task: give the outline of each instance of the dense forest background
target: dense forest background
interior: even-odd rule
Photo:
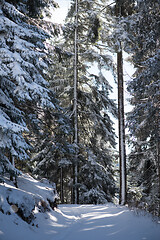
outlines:
[[[121,112],[115,101],[109,97],[113,87],[113,80],[117,82],[120,66],[123,68],[123,52],[128,53],[128,60],[134,65],[135,73],[127,84],[131,99],[132,111],[125,116],[125,126],[130,130],[126,140],[131,152],[125,156],[126,162],[125,179],[127,175],[126,202],[131,206],[141,208],[151,212],[155,215],[160,215],[160,97],[160,0],[122,0],[118,1],[96,0],[72,1],[64,26],[59,25],[45,19],[50,17],[52,9],[58,7],[56,2],[49,0],[0,0],[0,137],[0,178],[2,182],[4,174],[9,174],[11,181],[15,182],[18,175],[22,171],[26,172],[38,179],[45,178],[55,183],[59,194],[61,203],[92,203],[97,204],[115,200],[119,193],[119,176],[121,171],[117,166],[119,162],[119,155],[116,148],[116,136],[114,126],[114,118],[120,118],[119,111]],[[95,65],[97,69],[96,75],[91,66]],[[115,63],[113,55],[119,56]],[[113,74],[113,79],[107,72],[109,71]],[[123,76],[123,70],[119,75]]]

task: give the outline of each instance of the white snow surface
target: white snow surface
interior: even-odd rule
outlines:
[[[150,216],[137,215],[126,207],[122,206],[119,206],[110,203],[103,205],[59,205],[57,210],[52,210],[45,212],[38,211],[38,208],[35,208],[34,213],[36,217],[30,225],[24,221],[13,211],[11,211],[11,215],[7,215],[0,212],[0,240],[9,240],[13,239],[20,240],[63,240],[133,240],[160,240],[160,221],[154,222]],[[27,175],[22,175],[18,181],[19,189],[19,194],[11,195],[16,199],[14,201],[23,203],[23,198],[20,192],[34,196],[36,196],[44,199],[44,200],[48,198],[48,192],[50,197],[52,186],[44,182],[42,183],[35,180]],[[8,183],[0,184],[0,189],[1,199],[6,197],[8,188],[14,192],[15,187]],[[35,226],[31,226],[33,222]]]

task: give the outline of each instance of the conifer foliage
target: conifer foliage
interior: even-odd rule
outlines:
[[[1,57],[0,62],[0,113],[1,117],[0,122],[0,135],[1,139],[0,144],[1,170],[3,173],[6,169],[12,176],[16,171],[14,164],[14,159],[22,161],[29,158],[28,151],[30,147],[25,139],[25,137],[28,132],[30,127],[35,121],[35,117],[39,108],[44,108],[54,109],[55,107],[50,95],[45,78],[45,69],[47,69],[47,63],[45,59],[46,55],[44,51],[45,47],[44,42],[49,35],[41,28],[35,25],[33,19],[27,17],[29,1],[8,1],[0,0],[0,53]],[[30,124],[28,121],[30,118]]]
[[[72,1],[64,29],[64,38],[63,43],[59,46],[57,56],[60,61],[61,71],[56,75],[55,73],[56,82],[52,81],[52,85],[55,87],[63,105],[62,106],[66,108],[66,114],[70,117],[73,127],[75,122],[74,115],[74,103],[75,97],[73,89],[75,88],[74,83],[74,70],[75,66],[73,64],[75,58],[77,57],[77,86],[76,90],[77,92],[76,99],[77,103],[78,135],[78,141],[75,147],[78,152],[78,174],[77,172],[78,182],[75,181],[75,173],[70,176],[73,180],[73,189],[78,187],[79,201],[83,203],[103,203],[107,200],[111,201],[115,191],[115,186],[113,176],[113,170],[112,165],[114,158],[115,136],[113,125],[110,115],[116,117],[117,111],[114,101],[109,98],[109,94],[112,89],[106,76],[105,71],[114,71],[114,65],[111,57],[106,50],[100,47],[98,43],[100,35],[99,31],[101,23],[98,14],[100,8],[96,2],[97,1],[78,1],[78,12],[75,11],[75,1]],[[76,36],[77,48],[77,56],[75,56],[75,27],[77,32]],[[91,69],[91,65],[94,65],[98,69],[96,73]],[[78,23],[75,23],[75,15],[78,14]],[[75,160],[73,157],[72,164],[74,169]],[[74,201],[74,195],[72,195],[72,201]],[[73,139],[71,139],[71,143],[73,143]]]
[[[62,203],[92,203],[97,204],[112,200],[116,190],[113,166],[116,158],[115,151],[116,144],[112,118],[117,117],[117,109],[114,101],[109,96],[112,89],[109,71],[115,76],[115,65],[111,55],[118,53],[122,65],[122,50],[130,53],[130,59],[136,69],[133,77],[128,83],[128,90],[131,96],[130,102],[134,109],[127,116],[127,126],[129,130],[129,143],[131,152],[128,157],[128,204],[141,207],[150,211],[156,215],[160,215],[160,99],[160,74],[159,70],[160,64],[160,19],[159,0],[150,1],[144,0],[99,1],[95,0],[72,1],[65,24],[62,28],[44,20],[42,16],[50,16],[50,7],[56,7],[56,3],[51,0],[0,0],[0,173],[9,173],[11,177],[16,176],[19,170],[23,170],[23,162],[27,160],[28,171],[38,178],[46,178],[51,181],[55,182]],[[62,35],[55,39],[55,35],[63,32]],[[123,76],[123,70],[119,75]],[[121,141],[123,147],[125,141]]]
[[[131,142],[132,150],[129,159],[130,166],[131,182],[136,189],[139,189],[139,195],[137,192],[137,204],[157,215],[160,213],[160,167],[159,169],[160,163],[160,114],[160,74],[159,70],[160,64],[160,53],[159,46],[160,34],[159,30],[160,26],[160,20],[159,1],[137,1],[136,10],[135,14],[129,18],[129,25],[130,53],[132,53],[132,57],[133,63],[136,68],[136,71],[133,79],[128,83],[128,89],[132,97],[130,102],[133,106],[133,110],[128,116],[128,126],[130,130]]]

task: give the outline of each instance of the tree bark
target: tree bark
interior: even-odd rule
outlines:
[[[157,141],[156,147],[157,163],[157,167],[158,183],[158,214],[160,217],[160,97],[158,97],[158,101],[156,105],[156,136],[157,134],[156,139],[156,143]]]
[[[78,190],[77,186],[78,180],[78,121],[77,104],[77,94],[78,76],[78,0],[76,0],[75,5],[75,31],[74,48],[74,139],[75,151],[75,155],[74,178],[74,203],[77,204],[78,202]]]
[[[125,139],[125,129],[124,110],[124,92],[123,69],[123,62],[122,49],[121,51],[117,53],[117,66],[118,84],[118,112],[119,130],[119,156],[120,174],[120,194],[119,203],[123,205],[127,202],[127,192],[126,187],[127,189],[126,176],[126,158]]]
[[[126,157],[125,138],[125,129],[124,110],[124,89],[123,70],[123,57],[121,43],[120,41],[120,49],[117,53],[117,67],[118,87],[118,113],[119,133],[119,155],[120,183],[119,203],[122,205],[125,205],[127,201],[127,186],[126,167]],[[123,5],[123,1],[119,1],[117,0],[116,3],[116,14],[117,18],[122,16]]]
[[[61,185],[60,183],[61,187],[61,193],[60,197],[62,205],[64,202],[64,193],[63,180],[63,169],[61,166],[60,173],[60,177]]]

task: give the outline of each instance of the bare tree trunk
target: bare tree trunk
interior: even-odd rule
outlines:
[[[15,163],[14,156],[12,156],[12,163],[13,167],[15,167]]]
[[[119,129],[119,152],[120,170],[120,196],[119,203],[123,205],[126,203],[127,199],[127,192],[126,187],[127,189],[126,178],[126,158],[125,139],[125,130],[124,111],[124,96],[123,69],[123,62],[122,51],[121,51],[117,53],[117,65],[118,83],[118,111]]]
[[[157,156],[158,170],[158,214],[160,217],[160,130],[159,132],[159,138],[157,144]]]
[[[75,9],[75,31],[74,48],[74,136],[75,152],[76,150],[75,156],[74,179],[74,203],[77,204],[78,200],[78,191],[77,187],[78,179],[78,124],[77,107],[77,94],[78,76],[78,42],[77,44],[78,38],[78,0],[76,0]]]
[[[119,131],[119,156],[120,176],[120,191],[119,202],[122,206],[123,205],[127,202],[127,186],[126,167],[126,157],[125,138],[125,129],[124,110],[124,89],[123,70],[123,57],[121,45],[121,41],[120,44],[120,50],[117,54],[117,65],[118,85],[118,111]],[[122,15],[123,5],[123,1],[121,1],[121,2],[117,0],[116,3],[116,15],[117,17],[121,17]]]
[[[63,181],[63,169],[61,166],[60,173],[60,177],[61,185],[60,183],[61,187],[61,192],[60,197],[62,205],[64,202],[64,194]]]
[[[158,183],[158,214],[160,217],[160,96],[158,99],[158,103],[156,105],[156,126],[157,130],[156,128],[157,133],[156,142],[157,142],[156,147],[157,163],[157,167]]]

